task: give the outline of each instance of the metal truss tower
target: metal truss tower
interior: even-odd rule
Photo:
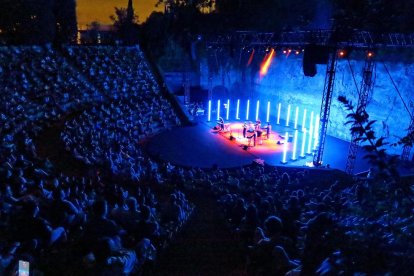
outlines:
[[[335,80],[336,69],[337,61],[337,51],[336,47],[330,49],[329,57],[325,79],[325,81],[322,100],[320,114],[320,121],[319,138],[317,151],[313,157],[313,162],[314,166],[321,166],[327,131],[327,129],[329,122],[330,110],[332,99],[333,91]]]
[[[360,90],[359,91],[359,95],[357,109],[359,111],[365,111],[368,101],[369,96],[372,94],[372,90],[374,85],[372,78],[373,76],[374,60],[373,56],[372,56],[367,53],[364,66],[363,72],[363,76]],[[347,162],[345,171],[349,174],[353,174],[354,167],[359,146],[359,142],[357,139],[359,134],[354,133],[352,136],[348,152]]]

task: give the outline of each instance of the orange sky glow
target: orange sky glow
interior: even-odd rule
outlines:
[[[114,14],[114,7],[127,7],[128,0],[77,0],[77,16],[78,24],[79,28],[84,28],[93,21],[96,21],[104,25],[113,24],[109,17],[110,15]],[[156,10],[161,11],[163,10],[163,6],[155,7],[157,0],[133,0],[133,4],[135,12],[138,16],[139,21],[140,23],[144,22],[151,13]]]

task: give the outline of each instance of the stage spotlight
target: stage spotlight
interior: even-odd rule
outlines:
[[[280,120],[281,108],[281,103],[279,103],[278,106],[277,120],[277,124],[280,124]]]
[[[226,120],[229,120],[229,116],[230,106],[230,101],[228,98],[227,103],[226,118]]]
[[[283,52],[283,54],[287,54],[287,50],[284,49]]]
[[[288,105],[287,115],[286,122],[286,127],[289,127],[290,115],[291,109],[291,105]]]
[[[236,119],[239,120],[240,118],[239,117],[240,103],[240,99],[237,100],[236,115]]]
[[[298,134],[298,130],[295,130],[294,137],[293,145],[292,158],[290,158],[294,161],[297,160],[296,154],[297,146]]]
[[[309,137],[309,141],[307,150],[307,154],[311,154],[312,150],[312,145],[313,139],[312,140],[313,135],[312,137],[314,130],[313,123],[314,117],[314,113],[312,110],[310,120]]]
[[[301,158],[305,158],[305,153],[306,137],[306,130],[307,129],[303,130],[303,136],[302,141],[301,152],[300,156]]]
[[[211,119],[211,110],[212,102],[210,99],[208,102],[208,120],[210,123]]]
[[[286,155],[287,155],[288,145],[288,139],[289,135],[288,137],[289,133],[287,131],[285,134],[284,144],[283,153],[283,158],[281,162],[283,164],[287,164]]]
[[[295,115],[294,128],[295,129],[297,129],[298,118],[299,112],[299,107],[296,107]]]
[[[298,51],[297,49],[295,52],[296,55],[299,55],[300,53],[299,49]]]
[[[320,121],[320,117],[319,113],[316,117],[315,121],[315,125],[314,140],[314,148],[312,149],[316,150],[319,143],[319,131]]]
[[[270,101],[268,101],[267,106],[267,111],[266,122],[269,123],[270,111]]]
[[[220,118],[220,100],[218,100],[217,103],[217,120],[221,119]]]
[[[374,52],[370,51],[367,52],[367,57],[370,58],[372,58],[374,56]]]
[[[257,121],[259,118],[259,113],[260,103],[258,99],[256,106],[256,115],[255,120]]]
[[[346,51],[342,49],[343,50],[339,50],[338,52],[338,56],[341,58],[342,58],[346,57]]]
[[[306,131],[306,119],[307,111],[305,108],[304,110],[302,124],[302,131]]]
[[[246,120],[250,119],[249,118],[249,114],[250,104],[250,100],[247,101],[246,116]]]

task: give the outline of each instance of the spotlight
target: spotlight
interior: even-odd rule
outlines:
[[[283,54],[287,54],[287,50],[283,50]]]
[[[346,51],[344,50],[340,50],[338,53],[338,54],[340,58],[344,58],[346,55]]]
[[[370,58],[371,58],[375,55],[374,54],[372,51],[368,51],[367,53],[367,57]]]
[[[299,55],[300,51],[298,50],[296,50],[295,53],[297,55]]]

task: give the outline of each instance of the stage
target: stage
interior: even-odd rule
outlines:
[[[272,166],[286,166],[303,167],[313,163],[313,144],[309,155],[307,153],[309,143],[305,142],[305,155],[301,157],[301,153],[303,133],[300,128],[297,132],[296,160],[292,160],[293,153],[295,130],[291,127],[286,127],[282,125],[273,124],[269,139],[265,136],[266,131],[263,132],[262,143],[256,138],[256,146],[253,146],[254,142],[252,137],[249,147],[249,139],[243,138],[243,121],[229,121],[230,129],[226,131],[218,131],[213,129],[217,121],[208,122],[200,119],[195,126],[174,128],[156,135],[144,143],[144,149],[152,156],[176,165],[191,167],[209,168],[216,166],[223,168],[229,168],[238,167],[250,164],[256,160]],[[327,135],[323,159],[323,165],[334,169],[345,170],[349,142],[344,141]],[[354,172],[356,173],[368,170],[369,166],[362,156],[363,152],[358,152]],[[287,147],[285,164],[283,159],[286,131],[290,137]]]

